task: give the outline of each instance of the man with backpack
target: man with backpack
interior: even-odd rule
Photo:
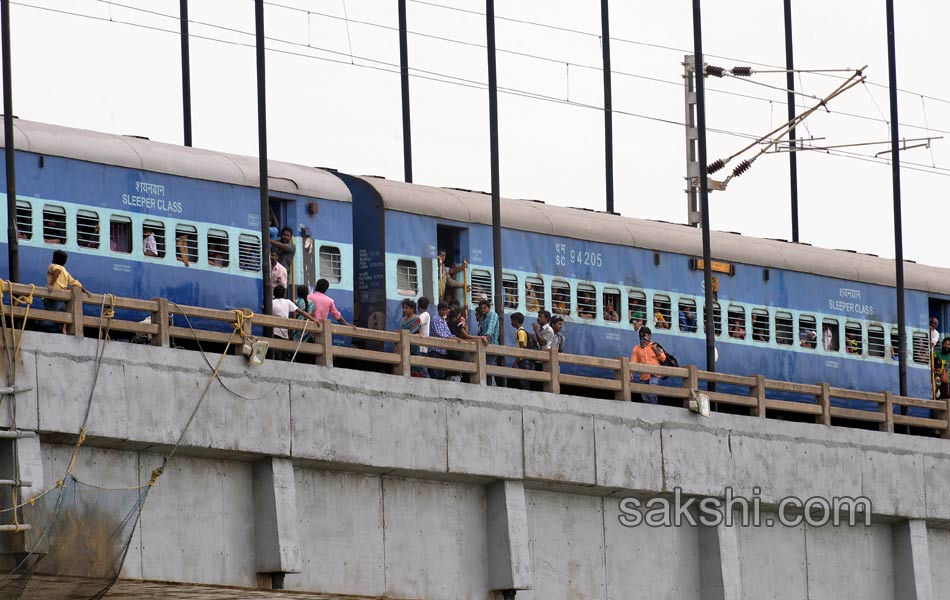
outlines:
[[[524,326],[524,315],[520,312],[516,312],[510,315],[510,321],[512,326],[516,331],[516,347],[520,349],[528,349],[531,338]],[[523,369],[534,370],[532,361],[521,358],[516,358],[512,367],[519,369]],[[510,378],[508,380],[508,387],[518,389],[527,390],[528,386],[525,380]],[[535,341],[535,347],[537,346]]]
[[[630,359],[632,363],[635,363],[659,366],[667,360],[667,356],[662,347],[658,344],[651,341],[652,333],[649,327],[643,325],[639,331],[639,345],[633,348]],[[658,385],[660,376],[648,373],[640,373],[640,384]],[[656,394],[640,393],[643,401],[650,404],[658,404],[658,399]]]

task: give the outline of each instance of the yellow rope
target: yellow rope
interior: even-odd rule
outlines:
[[[234,309],[235,316],[235,320],[232,324],[233,329],[243,337],[245,338],[244,325],[252,320],[255,315],[252,311],[244,309]]]

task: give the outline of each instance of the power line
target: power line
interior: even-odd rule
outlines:
[[[323,52],[371,62],[376,64],[363,64],[271,47],[266,50],[271,52],[348,66],[353,66],[393,74],[400,74],[399,65],[393,63],[299,43],[278,38],[266,37],[269,41],[303,47],[319,52]],[[64,10],[12,1],[11,5],[75,17],[133,27],[157,32],[180,35],[179,31],[165,28]],[[418,79],[484,91],[487,87],[486,83],[437,72],[411,68],[411,76]],[[499,92],[512,96],[598,111],[604,111],[603,107],[559,98],[516,88],[499,87]],[[614,108],[612,113],[685,128],[685,122]],[[192,38],[246,48],[255,48],[254,44],[235,41],[192,33]],[[950,169],[935,167],[902,161],[902,166],[906,164],[909,169],[941,175],[943,170],[950,174]],[[708,128],[708,132],[747,139],[757,139],[762,136],[724,129]],[[886,164],[886,160],[859,154],[839,151],[829,152],[847,157]],[[255,34],[223,26],[195,21],[188,22],[251,36]],[[171,15],[141,9],[145,12],[161,17],[176,18]],[[113,5],[136,10],[141,10],[112,2]]]
[[[529,20],[498,16],[496,15],[495,19],[589,37],[600,38],[599,34],[586,31]],[[610,36],[611,41],[672,51],[684,54],[692,54],[691,50],[660,44]],[[427,6],[484,17],[484,13],[469,9],[465,9],[441,4],[427,0],[408,0],[414,3]],[[775,69],[783,69],[783,66],[757,62],[720,55],[705,53],[705,57],[717,58],[734,62],[767,67]],[[900,92],[910,94],[943,103],[950,104],[950,100],[919,93],[901,88],[896,89]],[[814,72],[813,75],[841,79],[845,77],[830,73]],[[869,81],[867,84],[884,89],[888,89],[888,85]]]

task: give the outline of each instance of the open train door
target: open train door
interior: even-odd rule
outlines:
[[[939,322],[938,329],[940,333],[940,340],[950,336],[950,299],[929,297],[929,318],[937,318]]]
[[[467,296],[465,292],[467,284],[468,269],[463,266],[468,254],[469,233],[467,228],[444,225],[437,225],[437,256],[433,271],[433,298],[440,300],[457,300],[465,309]],[[442,281],[438,259],[438,253],[445,251],[445,266],[448,272],[446,280]]]

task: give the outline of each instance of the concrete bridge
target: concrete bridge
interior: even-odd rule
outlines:
[[[950,441],[724,414],[704,418],[682,409],[452,383],[280,362],[251,367],[242,357],[230,356],[188,431],[183,444],[148,497],[112,597],[229,598],[282,597],[255,590],[282,584],[288,597],[320,598],[325,596],[491,600],[515,589],[519,599],[588,598],[918,600],[950,597]],[[141,486],[176,441],[212,372],[197,352],[112,342],[106,346],[91,409],[87,438],[74,469],[79,479],[99,486]],[[17,428],[38,434],[17,440],[20,478],[34,483],[25,496],[50,488],[65,472],[92,384],[97,340],[26,332],[18,361],[16,386],[33,388],[16,395]],[[870,526],[729,526],[631,527],[631,498],[723,498],[728,487],[738,496],[759,498],[766,518],[775,518],[784,498],[866,498],[873,510]],[[6,395],[0,408],[0,427],[10,427],[13,402]],[[11,441],[6,441],[0,478],[12,478]]]

